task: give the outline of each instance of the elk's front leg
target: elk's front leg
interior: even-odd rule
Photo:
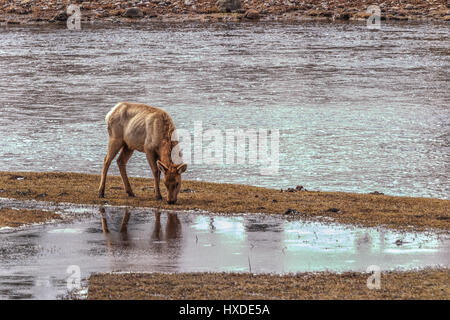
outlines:
[[[123,182],[126,193],[131,197],[135,197],[130,184],[129,181],[126,170],[126,166],[133,153],[133,150],[129,149],[126,145],[122,148],[122,150],[117,160],[117,162]]]
[[[156,156],[155,152],[151,151],[146,151],[146,156],[154,177],[154,187],[155,195],[157,200],[161,200],[162,198],[160,191],[160,172],[157,166],[156,161]]]

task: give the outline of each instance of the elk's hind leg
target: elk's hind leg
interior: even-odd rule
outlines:
[[[112,161],[123,146],[123,140],[121,139],[114,139],[110,137],[108,144],[108,150],[107,154],[104,159],[104,161],[101,180],[98,194],[99,198],[104,198],[104,195],[106,180],[107,173],[109,168]]]
[[[126,165],[131,157],[133,153],[133,150],[129,149],[126,144],[124,145],[120,154],[117,160],[117,162],[123,182],[126,193],[131,197],[135,197],[130,184],[129,181],[126,170]]]

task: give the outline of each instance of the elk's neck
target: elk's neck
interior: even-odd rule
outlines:
[[[165,139],[164,139],[160,145],[159,155],[160,159],[161,162],[167,166],[169,166],[173,164],[172,157],[172,150],[177,143],[178,145],[178,141],[172,141],[172,136],[173,132],[175,129],[173,125],[169,125],[168,128]]]
[[[160,154],[159,152],[160,157],[160,161],[167,166],[171,165],[172,164],[171,155],[172,148],[170,142],[163,144],[160,150]]]

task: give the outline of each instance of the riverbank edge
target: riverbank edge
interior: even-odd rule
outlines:
[[[271,189],[246,185],[192,181],[183,181],[177,203],[169,206],[166,201],[159,201],[154,198],[153,187],[153,180],[148,178],[129,178],[137,197],[131,198],[124,192],[121,178],[116,176],[108,176],[105,198],[100,200],[97,192],[100,179],[99,175],[65,172],[0,172],[0,197],[22,200],[32,200],[93,205],[120,205],[134,207],[154,208],[170,210],[181,210],[204,211],[220,214],[261,213],[282,215],[288,218],[307,218],[370,227],[385,227],[399,230],[420,231],[432,229],[447,232],[450,228],[450,200],[390,196],[379,193],[364,194],[337,192],[308,191],[301,185],[284,190]],[[165,187],[161,185],[162,195],[166,197]]]
[[[369,289],[366,282],[371,273],[353,272],[338,273],[324,272],[313,273],[309,272],[283,275],[267,274],[235,273],[107,273],[92,274],[89,278],[88,300],[120,300],[131,299],[182,300],[186,299],[203,300],[268,300],[273,299],[277,300],[332,299],[342,300],[351,299],[367,299],[371,300],[394,299],[398,300],[413,299],[450,299],[450,269],[446,268],[436,269],[429,268],[415,271],[397,271],[381,272],[380,283],[380,289]]]
[[[91,25],[99,26],[102,25],[143,25],[155,23],[266,23],[270,22],[289,23],[320,22],[328,23],[347,22],[359,23],[365,25],[370,15],[360,14],[351,17],[329,16],[325,16],[318,14],[315,16],[308,15],[294,11],[290,11],[282,14],[270,14],[258,16],[258,19],[248,19],[245,13],[199,13],[177,14],[169,13],[151,16],[147,16],[140,19],[127,18],[122,16],[112,17],[93,17],[89,16],[81,19],[81,28]],[[37,17],[32,14],[0,14],[0,25],[8,26],[19,25],[57,25],[66,26],[66,21],[55,20],[54,17]],[[424,16],[417,17],[407,16],[381,16],[380,28],[385,24],[392,22],[415,23],[450,23],[450,16],[444,16],[439,18]]]
[[[333,21],[367,21],[368,18],[389,21],[450,21],[450,4],[444,0],[435,1],[415,0],[404,1],[388,0],[373,4],[357,0],[324,0],[319,3],[314,0],[242,0],[238,1],[230,0],[162,0],[124,1],[120,0],[112,2],[103,1],[37,0],[23,0],[15,2],[0,0],[0,21],[9,24],[25,24],[66,22],[68,18],[67,8],[71,4],[75,9],[68,14],[77,13],[82,22],[142,22],[146,23],[156,21],[179,22],[191,22],[195,21],[212,22],[267,21],[301,21],[308,20]]]
[[[14,228],[26,226],[34,224],[38,224],[50,222],[55,221],[61,221],[62,217],[54,212],[51,211],[33,210],[15,209],[7,208],[0,208],[0,229],[5,227],[10,228]]]

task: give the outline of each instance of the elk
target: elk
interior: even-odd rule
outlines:
[[[176,164],[172,160],[172,155],[177,153],[178,141],[172,141],[172,136],[175,130],[174,124],[168,113],[161,109],[138,103],[121,102],[112,108],[105,118],[108,130],[109,137],[107,154],[104,160],[100,185],[98,194],[100,198],[104,197],[107,173],[111,163],[115,156],[120,152],[117,162],[126,193],[131,197],[135,196],[129,182],[126,170],[126,165],[135,150],[145,153],[154,177],[154,190],[157,201],[162,199],[160,191],[160,172],[164,174],[163,181],[166,187],[168,193],[167,200],[168,204],[175,204],[181,185],[181,174],[186,171],[187,165],[183,163]],[[181,160],[181,152],[178,151],[179,160]]]

